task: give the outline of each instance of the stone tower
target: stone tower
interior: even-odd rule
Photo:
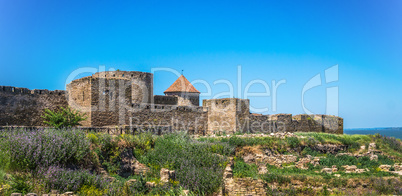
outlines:
[[[208,113],[208,117],[207,125],[208,123],[207,132],[209,134],[223,132],[230,134],[237,132],[237,131],[246,132],[249,130],[249,118],[250,114],[249,109],[249,99],[227,98],[223,98],[221,99],[213,99],[203,100],[203,107]]]
[[[178,98],[178,100],[177,105],[182,106],[199,106],[199,96],[200,92],[182,75],[165,91],[164,92],[165,96],[174,96]]]
[[[66,86],[69,106],[86,114],[87,118],[82,124],[84,126],[102,126],[125,125],[129,120],[129,115],[127,115],[131,109],[132,104],[150,104],[153,98],[153,74],[151,73],[132,71],[108,71],[104,72],[98,72],[90,76],[74,80]]]

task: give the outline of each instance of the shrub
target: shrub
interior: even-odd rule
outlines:
[[[305,156],[306,155],[310,155],[316,157],[314,156],[318,156],[321,154],[317,151],[312,150],[310,147],[306,147],[302,150],[301,155]]]
[[[16,170],[36,169],[38,166],[45,167],[53,165],[57,165],[78,164],[89,151],[89,142],[84,132],[77,130],[57,130],[47,129],[45,130],[38,130],[32,131],[22,130],[4,131],[0,133],[4,138],[0,142],[0,148],[7,160],[2,160],[2,162],[9,162],[11,169]]]
[[[63,108],[65,107],[61,107],[54,111],[48,110],[50,109],[45,109],[43,116],[41,116],[44,120],[43,122],[48,125],[57,128],[62,128],[73,127],[79,125],[81,125],[80,122],[86,119],[85,114],[81,114],[79,111],[72,109],[69,107]]]
[[[287,143],[290,148],[295,148],[299,146],[300,144],[300,142],[298,138],[296,137],[287,137],[286,140]]]
[[[141,133],[137,135],[133,135],[125,134],[120,135],[119,138],[120,139],[124,141],[128,147],[132,147],[140,149],[142,149],[145,151],[149,150],[154,146],[156,139],[150,132],[145,132],[147,133]]]
[[[88,132],[87,137],[92,144],[98,145],[99,143],[99,139],[96,133],[89,133]]]
[[[200,193],[213,193],[219,188],[222,183],[222,178],[223,170],[226,165],[227,158],[216,154],[216,153],[211,152],[211,144],[207,142],[201,142],[192,140],[189,136],[182,134],[169,134],[157,138],[154,149],[147,152],[143,155],[137,158],[143,163],[145,163],[154,170],[160,170],[160,168],[166,168],[176,170],[176,177],[182,187]]]
[[[120,167],[119,163],[121,159],[120,154],[122,149],[119,148],[119,138],[108,134],[99,134],[98,137],[99,141],[99,145],[94,149],[96,151],[99,158],[100,162],[105,169],[106,169],[108,173],[116,174]]]
[[[310,146],[314,146],[318,144],[320,142],[318,141],[312,137],[308,137],[307,141],[306,142],[307,145]]]
[[[237,147],[246,146],[250,146],[259,145],[269,147],[273,147],[275,143],[276,142],[281,141],[280,139],[271,137],[247,137],[243,138],[235,136],[233,136],[229,138],[228,143],[233,146]]]
[[[308,137],[307,142],[306,140],[307,145],[311,146],[316,145],[316,142],[319,142],[323,144],[325,143],[336,144],[342,144],[348,146],[349,151],[350,150],[354,150],[359,149],[361,144],[364,144],[370,142],[371,140],[370,136],[366,135],[342,135],[323,133],[315,133],[312,132],[308,133],[297,133],[295,134],[300,135]]]
[[[28,175],[24,174],[15,174],[11,179],[10,186],[11,184],[11,192],[15,192],[24,194],[29,193],[32,189],[33,188],[32,184],[30,184]]]
[[[0,169],[0,185],[6,182],[6,172],[5,171]]]
[[[392,149],[400,153],[402,153],[402,144],[400,140],[393,137],[383,136],[377,133],[374,137],[375,138],[383,143],[387,145]]]
[[[401,194],[401,182],[397,179],[390,179],[376,178],[372,178],[371,181],[374,187],[373,188],[380,194],[388,195],[393,194]]]
[[[276,183],[281,184],[285,184],[285,185],[290,183],[291,181],[291,179],[289,177],[274,173],[267,173],[262,176],[262,179],[268,183],[278,182]]]
[[[40,168],[37,174],[40,178],[45,186],[48,192],[53,189],[58,190],[62,192],[71,191],[76,192],[82,188],[85,185],[101,190],[105,189],[110,182],[106,179],[101,176],[92,174],[88,171],[84,170],[72,170],[61,168],[56,166],[52,166],[47,168]]]
[[[82,186],[78,193],[78,195],[93,196],[99,196],[103,195],[108,191],[106,190],[101,190],[95,187],[96,186],[91,186],[85,185],[83,186]]]
[[[254,164],[248,164],[243,161],[244,160],[238,159],[237,159],[234,164],[233,173],[234,176],[239,178],[250,177],[256,178],[258,175],[258,166]]]

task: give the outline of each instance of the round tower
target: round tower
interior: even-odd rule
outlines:
[[[152,103],[153,99],[153,74],[151,73],[135,71],[106,71],[104,72],[98,72],[92,75],[92,77],[98,77],[103,78],[101,77],[110,78],[123,78],[131,80],[132,89],[132,103],[136,103],[138,104],[145,103],[147,104]]]

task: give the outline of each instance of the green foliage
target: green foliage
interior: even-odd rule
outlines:
[[[393,137],[382,136],[379,134],[377,134],[373,136],[373,138],[378,148],[380,149],[387,154],[395,157],[396,158],[400,161],[402,161],[402,143],[400,139],[397,139]]]
[[[257,178],[258,176],[258,166],[255,164],[249,164],[245,163],[242,159],[236,158],[234,164],[233,173],[234,177],[242,178],[247,177]]]
[[[339,188],[346,187],[348,182],[349,181],[345,178],[338,178],[333,180],[328,184],[331,185],[333,187]]]
[[[87,134],[87,137],[92,144],[98,145],[100,140],[99,139],[97,134],[95,133],[90,132],[90,133]]]
[[[10,165],[10,154],[6,151],[7,147],[5,146],[1,146],[8,142],[6,138],[1,138],[2,133],[1,135],[0,133],[0,171],[5,171],[9,169]]]
[[[398,195],[402,194],[402,190],[400,188],[402,185],[401,181],[396,179],[392,179],[372,178],[371,181],[372,185],[373,183],[373,187],[378,193],[379,194],[386,195],[390,195],[395,194],[393,195]]]
[[[63,108],[65,107],[60,107],[58,110],[52,111],[48,109],[45,109],[43,116],[41,116],[44,120],[43,122],[48,125],[57,128],[66,128],[81,125],[80,122],[86,119],[85,114],[81,114],[79,111],[72,109],[69,107]]]
[[[176,177],[182,187],[199,193],[212,193],[218,189],[222,183],[222,178],[223,170],[226,165],[227,158],[222,156],[217,155],[209,142],[197,142],[193,140],[188,136],[183,134],[168,134],[170,135],[165,135],[158,138],[155,143],[154,149],[147,152],[142,156],[138,157],[139,161],[148,165],[154,170],[160,170],[160,168],[166,168],[176,170]]]
[[[360,148],[361,144],[364,144],[370,142],[371,140],[370,136],[366,135],[347,135],[345,134],[341,135],[337,134],[319,133],[313,132],[305,133],[298,132],[300,133],[296,133],[296,135],[304,136],[308,138],[306,142],[307,145],[312,146],[317,144],[317,142],[318,142],[322,144],[342,144],[348,146],[349,151],[353,151],[356,150]]]
[[[112,174],[116,174],[120,168],[119,161],[120,163],[120,154],[122,149],[120,149],[118,143],[119,141],[117,137],[107,134],[98,134],[97,136],[99,144],[99,145],[92,146],[96,149],[94,150],[96,151],[100,161],[101,165],[105,168],[107,172]]]
[[[308,137],[306,141],[306,144],[309,146],[314,146],[318,144],[319,142],[319,141],[312,137]]]
[[[326,158],[320,160],[320,165],[323,166],[330,167],[335,164],[338,168],[342,169],[341,166],[344,165],[355,165],[359,168],[367,168],[373,170],[382,164],[386,164],[393,165],[394,161],[391,160],[385,156],[381,155],[378,155],[378,160],[370,160],[370,158],[366,156],[357,158],[352,156],[347,155],[335,156],[331,154],[327,154]]]
[[[6,172],[4,170],[0,169],[0,185],[5,183],[6,181]]]
[[[246,138],[233,136],[231,137],[230,137],[228,142],[229,142],[230,145],[238,147],[243,146],[249,146],[260,145],[272,147],[273,146],[276,139],[277,138],[267,137],[244,137]]]
[[[310,155],[314,157],[316,156],[320,156],[321,154],[318,152],[313,150],[309,147],[306,147],[302,150],[301,155],[303,156]]]
[[[137,135],[135,135],[123,134],[119,136],[118,140],[122,140],[126,143],[127,147],[132,147],[136,149],[140,149],[144,151],[144,152],[149,150],[154,147],[156,139],[156,137],[151,134],[153,133],[147,132],[145,133],[141,133]]]
[[[287,137],[286,140],[287,143],[290,148],[295,148],[299,146],[300,144],[300,142],[298,138],[296,137]]]
[[[9,165],[9,169],[17,171],[33,170],[39,167],[45,167],[53,165],[58,165],[79,164],[89,152],[89,142],[86,137],[84,132],[77,130],[62,130],[47,129],[43,130],[38,130],[32,131],[22,130],[4,131],[0,132],[0,158],[0,162],[6,166]]]
[[[105,179],[101,176],[93,174],[86,170],[72,170],[59,167],[55,166],[52,166],[48,168],[40,168],[36,174],[36,177],[40,178],[42,183],[44,184],[47,192],[51,190],[58,190],[61,192],[71,191],[76,192],[80,190],[84,185],[91,186],[95,186],[97,189],[102,190],[106,188],[111,181]]]
[[[28,175],[24,174],[15,174],[11,179],[10,183],[11,187],[11,192],[24,194],[29,193],[32,189],[33,188],[31,182],[29,181],[30,179]]]
[[[172,134],[161,136],[156,136],[149,133],[143,133],[136,135],[123,134],[116,136],[103,133],[87,133],[77,130],[69,130],[48,129],[44,130],[28,131],[21,130],[0,132],[0,184],[10,184],[11,188],[7,191],[27,193],[31,191],[57,189],[61,191],[73,191],[79,195],[180,195],[184,189],[190,190],[193,195],[209,195],[217,191],[222,184],[222,174],[228,162],[227,156],[234,156],[236,147],[241,154],[241,147],[259,145],[258,149],[268,149],[272,152],[283,153],[290,149],[289,153],[299,153],[303,156],[309,155],[321,157],[319,167],[308,164],[309,169],[305,170],[299,169],[290,164],[282,164],[283,168],[267,165],[269,173],[262,175],[258,175],[258,166],[254,164],[247,164],[241,159],[234,157],[233,173],[235,178],[259,178],[268,183],[276,183],[280,185],[288,185],[292,179],[303,182],[303,188],[295,188],[291,186],[284,187],[279,186],[273,190],[267,189],[268,194],[281,195],[285,194],[296,195],[327,195],[330,189],[347,187],[349,179],[368,179],[375,175],[368,189],[379,194],[399,194],[400,180],[395,178],[396,174],[378,171],[378,166],[382,164],[393,165],[395,160],[383,155],[378,155],[378,160],[370,160],[368,156],[358,158],[346,155],[336,156],[329,154],[322,154],[309,147],[321,143],[328,143],[340,145],[347,145],[352,150],[363,145],[367,145],[374,140],[380,150],[389,150],[397,154],[401,149],[401,144],[399,140],[378,136],[363,136],[355,135],[351,136],[316,133],[300,133],[306,138],[288,137],[284,139],[269,137],[244,137],[238,136],[209,138],[203,137],[196,140],[185,134]],[[117,175],[120,168],[121,155],[126,150],[132,150],[134,156],[142,163],[147,165],[152,170],[145,176],[132,176],[125,178]],[[116,178],[113,183],[80,167],[89,161],[94,168],[101,166]],[[161,168],[176,170],[176,181],[159,184],[159,173]],[[355,165],[359,168],[370,168],[369,172],[346,174],[341,165]],[[331,167],[336,164],[340,178],[333,175],[319,172],[324,167]],[[156,187],[152,188],[145,186],[146,181],[157,182]],[[311,187],[318,186],[324,185],[322,190],[314,191]],[[135,178],[137,182],[127,185],[126,180]],[[384,176],[393,177],[393,180],[376,179]],[[66,166],[77,166],[74,170],[66,169]],[[305,146],[302,152],[297,151],[299,146]],[[6,172],[12,172],[12,179]]]
[[[330,195],[330,191],[329,193],[328,189],[326,185],[324,185],[322,190],[322,194],[323,196],[327,196]]]
[[[268,183],[270,183],[277,182],[277,183],[282,185],[282,184],[286,185],[290,183],[291,182],[291,178],[290,178],[286,176],[275,173],[267,173],[263,175],[262,176],[261,178]]]
[[[107,191],[108,190],[101,190],[94,186],[85,185],[78,191],[78,195],[81,196],[81,195],[84,196],[100,196],[104,195]]]

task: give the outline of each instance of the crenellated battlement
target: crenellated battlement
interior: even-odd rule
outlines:
[[[66,93],[66,91],[62,90],[56,90],[52,91],[45,89],[35,89],[31,90],[27,88],[23,88],[10,86],[0,86],[0,92],[10,93],[14,94],[29,95],[40,95],[44,94],[53,95],[65,95]]]
[[[62,90],[56,90],[52,91],[45,89],[35,89],[31,90],[27,88],[23,88],[8,86],[0,86],[0,126],[14,125],[23,126],[44,126],[42,116],[45,108],[53,110],[59,107],[59,106],[66,107],[68,106],[67,100],[67,96],[66,91]]]
[[[324,115],[312,115],[302,114],[298,115],[286,114],[273,114],[267,115],[250,113],[250,99],[228,98],[203,100],[202,106],[199,106],[199,93],[184,76],[180,76],[163,95],[153,95],[153,73],[130,71],[108,71],[96,73],[92,75],[74,80],[66,86],[67,91],[61,90],[31,89],[8,86],[0,86],[0,126],[16,125],[21,126],[44,126],[41,116],[45,109],[55,109],[60,106],[65,107],[69,106],[86,114],[88,118],[82,122],[83,126],[93,127],[124,126],[130,125],[152,127],[163,126],[170,127],[174,130],[187,130],[193,133],[209,134],[219,132],[231,133],[240,132],[256,133],[261,132],[312,132],[343,133],[343,119],[336,116]],[[181,84],[188,87],[180,88]]]

